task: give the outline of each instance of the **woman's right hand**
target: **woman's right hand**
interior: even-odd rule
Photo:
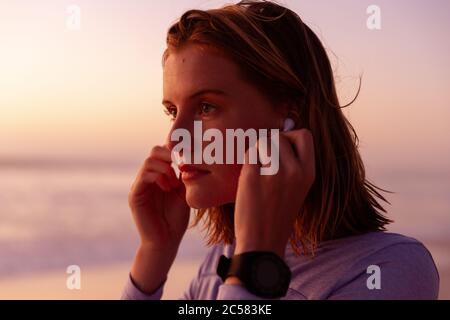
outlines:
[[[167,147],[157,146],[152,149],[150,154],[140,169],[128,195],[128,202],[140,236],[141,243],[138,249],[132,266],[130,275],[136,286],[145,293],[152,293],[164,283],[178,250],[179,245],[188,226],[190,209],[185,200],[185,188],[183,183],[177,179],[174,170],[171,166],[171,152]]]
[[[155,146],[151,151],[150,155],[144,162],[140,169],[128,195],[128,202],[141,239],[141,245],[158,250],[163,250],[178,247],[187,228],[189,217],[189,207],[186,202],[185,197],[185,188],[183,183],[177,178],[174,170],[171,166],[172,159],[170,150],[164,146]]]

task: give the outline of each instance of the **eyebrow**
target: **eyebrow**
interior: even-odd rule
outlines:
[[[228,94],[222,90],[218,89],[202,89],[190,95],[188,99],[193,99],[199,96],[207,94],[213,94],[218,95],[227,96]],[[164,99],[162,102],[163,105],[169,104],[173,105],[173,103],[171,101]]]

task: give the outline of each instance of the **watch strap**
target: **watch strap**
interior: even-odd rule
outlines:
[[[224,283],[228,276],[235,276],[241,280],[246,288],[252,293],[265,298],[276,298],[284,296],[288,289],[291,277],[291,273],[289,268],[284,261],[279,256],[272,252],[258,251],[252,251],[233,256],[231,259],[223,255],[220,256],[217,268],[217,273],[221,278]],[[272,263],[277,266],[278,273],[280,283],[270,289],[265,288],[258,283],[255,271],[258,263],[262,259],[263,259]]]

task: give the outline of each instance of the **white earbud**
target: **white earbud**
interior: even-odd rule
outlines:
[[[293,119],[290,118],[286,118],[284,122],[283,132],[286,132],[291,130],[295,127],[295,123]]]

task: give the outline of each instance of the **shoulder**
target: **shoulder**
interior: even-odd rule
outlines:
[[[396,233],[382,232],[372,232],[324,242],[318,246],[318,254],[329,254],[343,256],[350,260],[359,259],[364,257],[368,258],[373,257],[388,257],[391,259],[396,259],[400,257],[396,254],[406,251],[412,255],[409,261],[411,261],[412,257],[427,261],[432,260],[431,255],[427,248],[417,239]]]
[[[389,299],[436,299],[439,291],[439,275],[431,254],[427,248],[418,240],[400,234],[383,232],[375,232],[350,238],[355,239],[342,239],[340,251],[351,252],[348,266],[346,272],[353,280],[343,276],[336,289],[338,293],[340,287],[344,292],[346,287],[356,291],[360,289],[364,298],[371,297]],[[370,288],[369,282],[375,279],[376,276],[379,281],[379,288]]]
[[[394,265],[399,269],[415,270],[438,275],[434,261],[431,254],[424,244],[414,238],[395,233],[381,232],[373,232],[360,236],[356,236],[353,243],[349,244],[347,250],[352,249],[355,253],[360,255],[361,259],[356,259],[356,261],[377,262],[385,266]]]

